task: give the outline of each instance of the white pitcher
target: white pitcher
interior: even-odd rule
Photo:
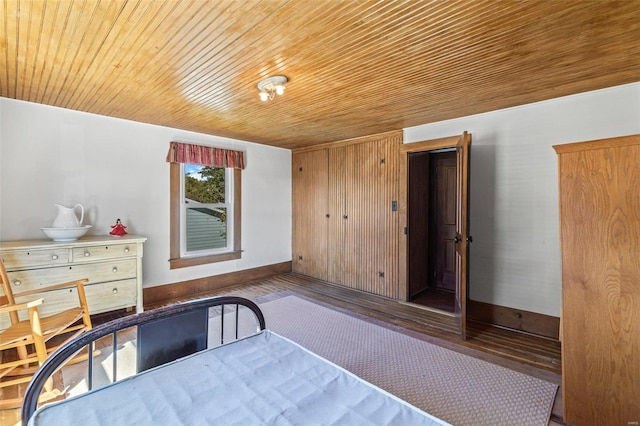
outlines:
[[[53,204],[58,208],[58,212],[57,216],[53,222],[52,227],[57,228],[77,228],[82,226],[82,222],[84,217],[84,207],[80,204],[76,204],[74,207],[70,208],[57,204]],[[76,209],[80,209],[80,215],[79,220],[76,213]]]

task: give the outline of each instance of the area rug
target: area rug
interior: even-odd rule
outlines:
[[[286,297],[260,304],[266,319],[267,328],[286,337],[423,410],[456,426],[547,425],[557,390],[557,385],[396,332],[295,296]]]

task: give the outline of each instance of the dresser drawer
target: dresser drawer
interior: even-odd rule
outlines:
[[[43,267],[61,265],[69,263],[70,249],[66,248],[61,248],[51,247],[51,248],[36,250],[26,250],[1,252],[0,255],[7,270],[16,269],[24,269],[38,267]]]
[[[136,279],[125,280],[89,285],[85,285],[90,315],[109,311],[136,306],[137,300],[137,283]]]
[[[136,279],[125,280],[95,284],[85,284],[85,291],[90,315],[135,306],[136,306],[137,298],[137,283]],[[53,290],[45,293],[33,295],[24,298],[18,297],[16,301],[19,303],[35,300],[41,298],[45,301],[39,306],[38,311],[41,317],[45,317],[65,310],[79,306],[76,286],[66,289]],[[0,315],[0,330],[6,329],[10,324],[8,315]],[[20,319],[27,319],[27,312],[20,312]]]
[[[42,289],[48,286],[61,283],[85,278],[89,278],[89,284],[94,284],[102,282],[127,279],[136,277],[137,267],[137,260],[133,258],[131,259],[121,259],[89,264],[81,264],[41,269],[8,272],[8,276],[12,286],[13,291],[17,294],[21,292]]]
[[[116,258],[131,257],[135,257],[137,254],[137,245],[134,243],[130,244],[119,244],[101,245],[72,248],[72,261],[76,263],[86,262],[90,262],[98,260],[104,260]]]

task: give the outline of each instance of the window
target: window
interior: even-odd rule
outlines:
[[[170,201],[171,205],[170,220],[170,269],[236,259],[241,257],[240,241],[241,209],[241,172],[240,168],[220,167],[189,163],[184,163],[170,160]],[[200,147],[208,149],[214,148]]]
[[[182,167],[181,179],[182,178],[181,188],[183,192],[181,198],[181,257],[198,256],[222,253],[233,250],[233,174],[231,169],[185,164]]]

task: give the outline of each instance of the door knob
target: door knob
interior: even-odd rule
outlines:
[[[457,235],[455,238],[454,236],[454,240],[453,238],[455,244],[459,243],[461,241],[459,237],[458,239]]]

